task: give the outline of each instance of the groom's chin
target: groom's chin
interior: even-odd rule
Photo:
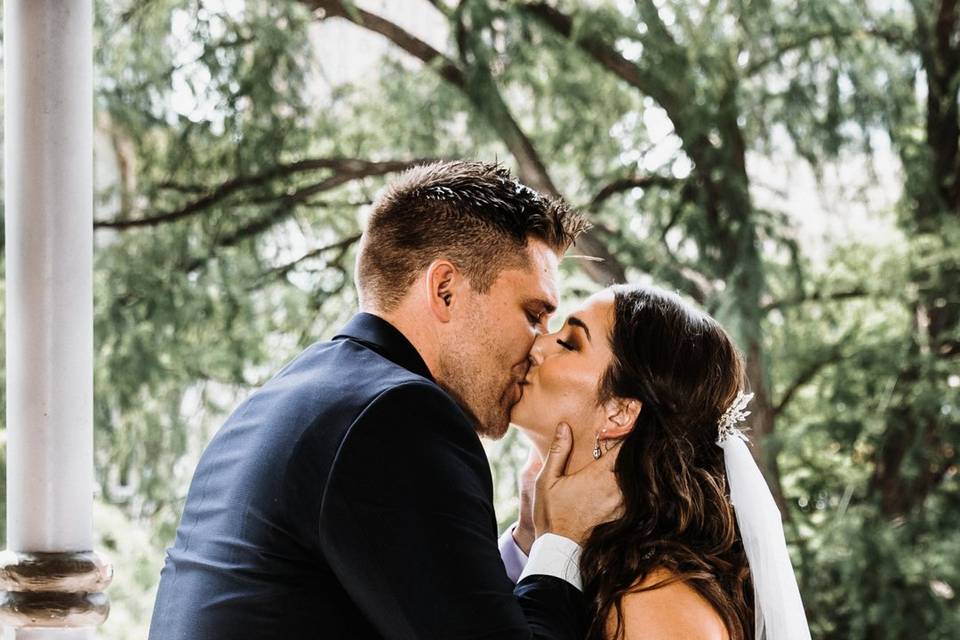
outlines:
[[[507,434],[507,429],[502,429],[502,430],[482,432],[480,435],[485,438],[492,441],[498,441],[502,439]]]
[[[478,429],[479,435],[494,441],[502,439],[506,434],[510,425],[509,419],[495,421],[491,421],[483,425]]]

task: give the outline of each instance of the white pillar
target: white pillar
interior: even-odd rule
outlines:
[[[93,440],[92,167],[93,163],[92,0],[4,0],[4,129],[6,270],[7,482],[7,547],[15,552],[70,552],[92,550]],[[16,638],[82,638],[90,633],[83,630],[24,630],[15,632]]]

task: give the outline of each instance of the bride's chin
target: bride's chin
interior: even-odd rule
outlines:
[[[511,425],[517,429],[530,441],[536,443],[547,437],[543,429],[538,428],[538,426],[531,423],[521,415],[517,415],[516,412],[511,416]],[[550,434],[550,439],[554,434]]]
[[[511,424],[515,427],[532,442],[538,443],[546,437],[548,442],[552,440],[554,434],[552,431],[548,434],[541,420],[534,420],[533,417],[537,417],[539,413],[535,407],[529,405],[528,400],[525,398],[518,403],[514,407],[511,413],[510,420]]]
[[[516,428],[531,447],[539,453],[541,459],[545,458],[547,451],[552,440],[552,435],[548,437],[542,430],[531,428],[522,424],[519,424],[511,420],[511,425]]]
[[[529,421],[524,417],[523,412],[518,412],[515,407],[510,416],[510,423],[513,427],[517,428],[520,432],[529,437],[531,434],[532,430],[529,425]]]
[[[529,428],[522,423],[527,422],[521,417],[515,409],[510,416],[510,424],[525,434],[529,432]]]

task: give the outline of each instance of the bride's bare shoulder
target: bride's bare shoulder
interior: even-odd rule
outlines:
[[[626,640],[728,640],[729,636],[721,617],[709,602],[687,583],[680,581],[665,586],[629,594],[622,599],[623,625]],[[650,573],[638,587],[649,587],[672,577],[672,573],[663,568]],[[612,638],[616,625],[616,613],[614,609],[607,622],[608,635]]]

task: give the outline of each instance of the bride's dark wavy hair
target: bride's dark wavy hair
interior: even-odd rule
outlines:
[[[615,397],[639,399],[643,404],[634,427],[619,449],[615,471],[624,499],[624,514],[618,519],[596,527],[585,544],[580,564],[586,593],[592,602],[593,623],[588,640],[607,639],[607,622],[613,612],[617,617],[613,638],[623,637],[622,599],[628,594],[684,581],[712,605],[725,623],[731,640],[753,640],[753,596],[748,565],[729,498],[722,449],[716,445],[719,419],[744,384],[744,362],[728,334],[714,319],[691,306],[675,295],[653,287],[615,286],[614,323],[609,337],[614,359],[600,382],[600,402]],[[640,590],[637,586],[659,567],[670,571],[674,577]]]

